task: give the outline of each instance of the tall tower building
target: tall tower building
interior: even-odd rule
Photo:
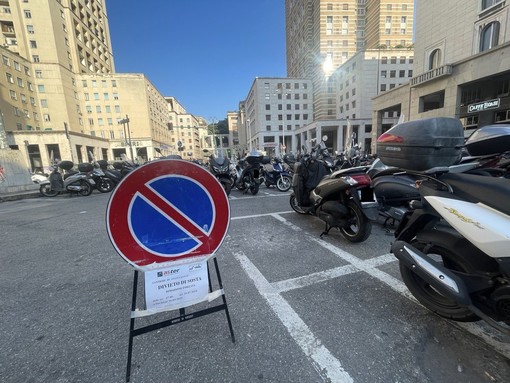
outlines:
[[[286,0],[286,22],[287,76],[306,78],[312,80],[314,101],[314,120],[334,119],[336,115],[335,78],[330,76],[334,71],[358,52],[370,48],[376,48],[381,46],[401,48],[412,45],[413,13],[414,0]]]

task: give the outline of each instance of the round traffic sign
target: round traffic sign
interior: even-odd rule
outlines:
[[[191,162],[171,159],[155,161],[137,168],[124,178],[111,195],[107,208],[106,221],[108,234],[115,249],[128,263],[141,270],[146,270],[167,262],[172,262],[186,258],[202,256],[208,257],[214,254],[225,238],[230,219],[230,207],[224,189],[214,176],[205,169]]]

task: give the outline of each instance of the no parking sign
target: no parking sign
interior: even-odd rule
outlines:
[[[193,163],[181,160],[159,160],[139,167],[122,180],[111,196],[108,204],[106,220],[108,234],[115,249],[127,262],[139,270],[145,271],[161,267],[165,264],[195,257],[211,257],[222,243],[226,235],[230,219],[230,209],[227,197],[220,183],[205,169]]]

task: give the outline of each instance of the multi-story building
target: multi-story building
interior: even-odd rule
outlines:
[[[0,75],[0,111],[3,117],[6,140],[10,148],[23,150],[31,168],[47,166],[55,159],[70,159],[76,162],[88,161],[90,152],[97,159],[114,159],[125,158],[143,161],[163,155],[177,154],[177,142],[182,139],[185,150],[178,153],[187,158],[195,158],[201,154],[201,142],[206,123],[184,111],[169,109],[167,101],[143,74],[120,74],[115,72],[105,0],[68,0],[46,1],[0,0],[0,51],[2,58],[0,66],[6,74]],[[190,138],[185,132],[173,127],[190,129]]]
[[[199,159],[203,157],[202,148],[209,148],[204,143],[206,142],[205,138],[207,135],[207,122],[202,118],[197,117],[187,112],[184,106],[174,97],[166,97],[167,104],[167,108],[169,112],[168,128],[170,133],[170,144],[169,146],[170,154],[178,154],[187,159]]]
[[[385,114],[392,111],[401,111],[410,119],[442,116],[459,118],[464,122],[466,136],[479,127],[493,123],[510,122],[510,5],[505,0],[480,0],[468,2],[453,0],[446,3],[436,0],[417,2],[416,15],[415,55],[413,75],[408,84],[382,94],[374,99],[374,138],[392,126],[384,121]]]
[[[313,121],[335,119],[337,110],[335,90],[335,77],[331,76],[334,70],[346,62],[359,51],[372,48],[406,47],[412,45],[413,13],[413,0],[344,0],[340,1],[324,0],[286,0],[286,20],[287,76],[313,80]]]
[[[308,124],[312,121],[312,85],[310,80],[294,78],[256,78],[253,83],[244,102],[244,121],[247,134],[247,150],[257,149],[265,151],[269,155],[280,155],[287,150],[294,151],[300,146],[299,139],[293,132]]]
[[[337,86],[336,93],[338,109],[337,118],[340,122],[340,128],[338,132],[342,135],[338,141],[338,150],[342,150],[352,137],[364,150],[371,151],[372,139],[372,98],[381,93],[395,88],[407,83],[413,75],[414,50],[406,49],[368,49],[358,53],[334,72]],[[400,116],[400,111],[389,111],[384,115],[385,123],[395,124]]]

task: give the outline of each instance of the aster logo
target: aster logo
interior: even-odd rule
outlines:
[[[157,277],[160,278],[158,277],[163,277],[163,272],[159,271],[161,272],[157,272]]]

